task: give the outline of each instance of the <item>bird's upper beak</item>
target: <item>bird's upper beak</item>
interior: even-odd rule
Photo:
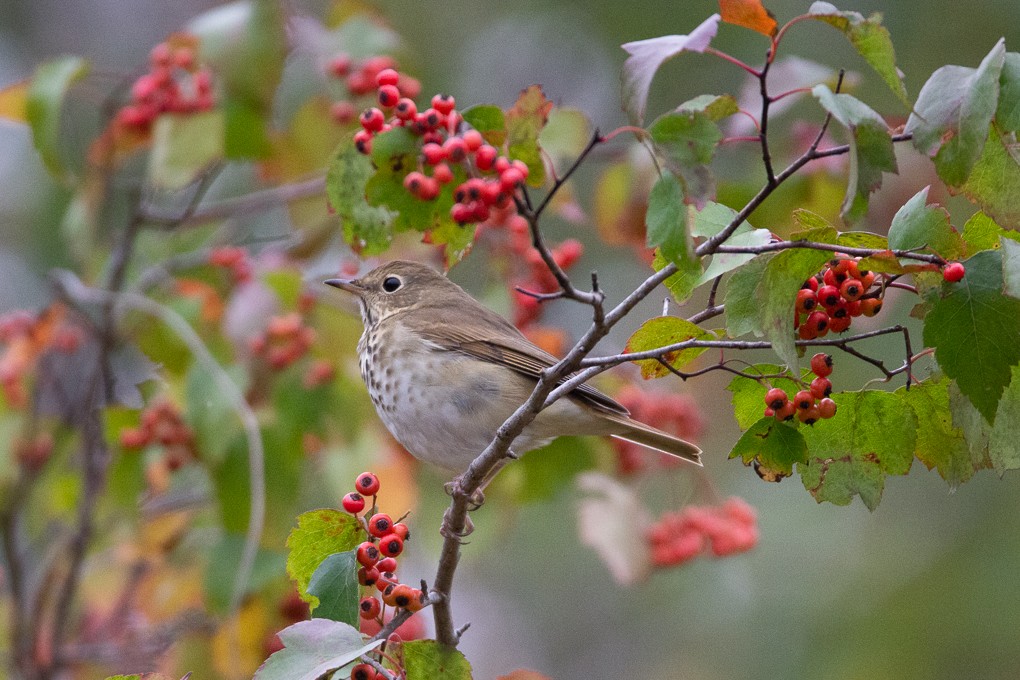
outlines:
[[[358,279],[333,278],[323,282],[326,284],[357,295],[361,294],[365,290]]]

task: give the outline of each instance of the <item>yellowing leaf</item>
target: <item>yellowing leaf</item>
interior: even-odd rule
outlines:
[[[687,320],[676,317],[665,316],[649,319],[629,338],[625,352],[630,353],[649,351],[693,339],[717,340],[720,336],[714,332],[705,330]],[[703,353],[706,348],[690,348],[669,352],[663,355],[662,360],[679,371]],[[653,359],[635,361],[641,368],[642,376],[646,379],[663,377],[670,374],[669,369]]]

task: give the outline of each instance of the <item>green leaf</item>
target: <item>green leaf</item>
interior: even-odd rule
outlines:
[[[882,250],[890,248],[887,237],[877,234],[860,231],[852,231],[840,233],[835,244],[843,246],[865,248]]]
[[[153,129],[152,149],[149,155],[147,176],[150,182],[156,187],[172,191],[179,190],[194,182],[204,170],[223,158],[224,116],[219,110],[187,114],[166,114],[158,117]]]
[[[572,160],[579,156],[592,138],[590,122],[583,111],[569,107],[557,106],[550,112],[546,126],[542,130],[539,136],[539,143],[544,152],[554,159],[564,158]]]
[[[677,264],[679,270],[665,280],[664,284],[670,291],[675,300],[681,304],[687,301],[699,283],[702,272],[700,261],[696,259],[677,263],[671,263],[663,254],[656,250],[653,256],[652,266],[655,271],[660,271],[669,264]]]
[[[808,455],[807,443],[798,428],[779,421],[773,417],[763,417],[750,426],[737,442],[729,455],[729,458],[741,458],[746,466],[754,461],[758,463],[756,469],[761,478],[771,481],[778,481],[792,474],[794,463],[806,463]]]
[[[751,333],[759,337],[765,334],[759,311],[759,307],[756,292],[767,266],[776,255],[769,253],[757,257],[735,271],[727,282],[724,306],[729,337],[736,338]],[[793,310],[791,305],[791,320]],[[792,334],[792,322],[790,328]]]
[[[945,66],[937,70],[924,85],[905,128],[905,132],[912,134],[912,143],[917,149],[933,158],[939,177],[948,185],[958,187],[965,183],[982,154],[988,134],[989,126],[995,113],[999,94],[999,79],[1005,57],[1004,41],[1000,40],[976,70],[958,66]]]
[[[331,554],[323,560],[313,573],[308,584],[308,594],[318,598],[319,603],[312,612],[314,617],[343,622],[357,628],[360,620],[359,607],[360,588],[357,575],[358,565],[356,558],[356,552],[352,551]]]
[[[793,326],[796,296],[807,278],[818,272],[824,263],[833,257],[833,252],[805,249],[790,249],[779,253],[767,263],[762,277],[755,289],[754,297],[758,307],[758,318],[767,338],[771,341],[774,351],[791,370],[796,370],[798,357],[795,345]]]
[[[1000,245],[1000,237],[1007,235],[992,218],[979,210],[967,220],[964,226],[962,237],[965,242],[968,255],[973,255],[982,250],[998,249]]]
[[[823,107],[839,122],[851,132],[850,163],[847,194],[841,209],[842,216],[850,223],[863,218],[867,211],[869,194],[881,187],[883,171],[897,173],[897,165],[891,136],[885,123],[881,116],[858,99],[846,94],[835,94],[825,85],[818,85],[811,91]]]
[[[1014,298],[1020,299],[1020,243],[1002,236],[1001,240],[1002,256],[1003,278],[1003,293]]]
[[[392,227],[396,216],[395,212],[383,206],[370,206],[365,195],[366,184],[374,172],[370,159],[357,151],[353,144],[343,144],[331,163],[327,174],[326,189],[330,207],[342,218],[345,241],[357,252],[367,256],[382,253],[388,248],[392,238]]]
[[[1000,85],[999,98],[995,116],[996,125],[1006,132],[1014,132],[1020,130],[1020,53],[1007,52],[1005,56],[1003,67],[1000,76]]]
[[[689,200],[701,209],[714,194],[715,184],[710,168],[716,147],[723,135],[715,121],[733,113],[736,105],[732,98],[706,95],[682,104],[677,110],[660,117],[647,129],[658,153],[663,156],[666,166],[682,179]]]
[[[969,480],[982,465],[976,465],[962,431],[953,424],[948,387],[950,382],[945,376],[925,380],[919,384],[900,388],[894,393],[912,408],[917,422],[917,430],[915,455],[929,470],[935,468],[952,489]]]
[[[964,279],[956,283],[944,283],[942,297],[935,302],[925,319],[924,343],[935,348],[937,361],[948,376],[956,381],[960,389],[989,422],[993,422],[1000,397],[1010,378],[1010,368],[1020,362],[1020,301],[1003,295],[1002,253],[998,251],[982,251],[965,262],[966,272]]]
[[[473,128],[480,132],[488,143],[497,148],[501,148],[506,139],[506,120],[502,109],[494,105],[477,105],[464,110],[462,114],[464,121]]]
[[[888,248],[906,250],[926,248],[948,260],[958,259],[965,254],[965,244],[961,236],[951,225],[948,211],[937,205],[926,204],[929,187],[925,187],[904,204],[896,213],[889,228]]]
[[[885,475],[904,475],[909,471],[916,445],[917,421],[911,407],[896,395],[882,391],[866,390],[859,392],[838,393],[832,396],[838,406],[837,414],[831,419],[820,421],[810,428],[802,428],[809,447],[808,463],[797,465],[804,487],[820,502],[827,501],[837,505],[847,505],[858,494],[868,509],[873,511],[881,500]]]
[[[867,18],[857,12],[849,11],[841,11],[828,2],[814,2],[807,13],[812,17],[829,24],[843,32],[857,51],[904,104],[910,107],[906,90],[896,64],[895,52],[888,30],[881,25],[882,15],[877,13]]]
[[[646,235],[648,248],[658,247],[664,257],[680,266],[684,264],[689,265],[694,258],[694,247],[687,225],[687,210],[684,204],[684,195],[682,186],[674,175],[668,173],[661,175],[649,194],[648,205],[646,213]]]
[[[202,453],[204,462],[214,468],[222,462],[232,441],[241,433],[241,425],[230,404],[223,398],[219,387],[213,376],[202,366],[196,362],[189,367],[185,381],[185,393],[189,407],[186,414],[187,422],[194,432]],[[243,381],[247,376],[247,372],[234,365],[229,372],[244,393],[245,387]]]
[[[417,640],[403,643],[402,647],[406,680],[471,680],[471,666],[462,653],[455,649],[450,649],[433,640]]]
[[[37,67],[31,80],[27,95],[26,108],[26,115],[32,131],[33,143],[49,172],[58,179],[67,179],[67,170],[64,166],[59,140],[62,107],[68,90],[73,83],[81,78],[88,72],[89,66],[86,61],[78,57],[64,56],[43,63]]]
[[[538,141],[541,132],[553,107],[553,103],[546,98],[541,86],[533,85],[521,91],[516,103],[506,112],[507,142],[507,150],[510,158],[522,160],[529,168],[527,183],[532,186],[540,186],[544,181],[544,163]]]
[[[319,605],[319,599],[308,591],[308,586],[312,576],[324,560],[332,554],[354,550],[360,542],[360,530],[356,519],[350,515],[334,509],[320,509],[301,514],[298,518],[298,526],[292,530],[286,542],[289,552],[287,560],[287,573],[296,582],[301,597],[314,608]]]
[[[736,212],[727,206],[710,201],[699,211],[691,205],[688,209],[692,236],[709,238],[723,231],[737,216]],[[695,285],[699,286],[743,265],[756,257],[756,254],[717,253],[711,257],[711,262]],[[723,244],[728,246],[753,247],[767,244],[772,237],[767,229],[755,229],[746,221],[741,223],[729,238]]]
[[[644,119],[649,89],[654,75],[664,62],[686,51],[699,53],[704,52],[717,32],[720,15],[713,14],[687,35],[672,35],[626,43],[621,46],[629,55],[622,69],[622,99],[623,107],[633,125],[641,125]]]
[[[971,459],[975,467],[982,468],[992,467],[992,463],[988,455],[988,445],[992,427],[971,402],[960,390],[958,385],[954,382],[950,382],[948,387],[949,403],[953,425],[961,431],[970,451]]]
[[[245,539],[243,535],[230,532],[226,532],[220,541],[211,551],[204,581],[204,589],[208,605],[217,613],[226,613],[233,593],[238,565],[244,549]],[[257,553],[251,575],[246,584],[246,593],[254,593],[278,579],[286,563],[286,557],[283,553],[260,548]]]
[[[733,394],[732,399],[734,410],[734,415],[738,425],[742,429],[746,429],[761,419],[765,408],[764,396],[769,388],[757,380],[736,376],[726,388]],[[790,377],[768,378],[768,384],[786,391],[791,397],[803,387]],[[745,373],[755,375],[776,375],[784,372],[781,366],[770,364],[756,364],[740,369]],[[802,374],[807,375],[807,369]]]
[[[1012,366],[1009,385],[1003,393],[996,412],[995,421],[988,438],[988,455],[992,465],[1000,475],[1009,470],[1020,469],[1020,446],[1018,446],[1017,437],[1020,430],[1020,367]]]
[[[653,350],[692,339],[707,340],[716,340],[719,336],[711,331],[706,331],[695,324],[677,317],[665,316],[649,319],[630,336],[625,349],[626,354]],[[667,353],[662,359],[679,371],[688,364],[706,351],[706,348],[691,348]],[[656,360],[648,359],[634,362],[641,367],[642,378],[648,379],[665,377],[671,373]]]
[[[1012,137],[999,131],[996,125],[992,125],[988,131],[988,137],[981,154],[961,190],[969,199],[977,204],[1001,226],[1014,230],[1020,228],[1020,158]]]
[[[386,640],[376,640],[365,644],[359,630],[345,623],[317,618],[309,621],[301,621],[280,631],[278,635],[285,647],[270,656],[255,673],[254,680],[317,680],[326,673],[342,667],[380,646]]]

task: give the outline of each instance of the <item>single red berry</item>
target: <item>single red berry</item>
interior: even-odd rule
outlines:
[[[813,291],[817,291],[819,286],[818,281],[815,277],[811,277],[806,280],[802,287],[802,289]]]
[[[813,373],[819,377],[827,377],[832,373],[833,367],[833,360],[831,355],[824,353],[818,353],[813,355],[810,361],[810,366]]]
[[[466,131],[461,135],[469,152],[475,152],[483,145],[484,139],[479,131],[472,129]]]
[[[861,280],[864,290],[866,291],[870,288],[876,279],[876,275],[872,272],[864,270],[866,271],[860,271],[858,279]]]
[[[498,150],[494,147],[487,144],[482,144],[474,153],[474,161],[477,168],[482,171],[487,171],[491,169],[498,155]]]
[[[830,267],[836,277],[841,276],[850,277],[850,270],[852,263],[855,269],[856,265],[852,260],[846,259],[837,259],[830,262]]]
[[[355,485],[357,491],[366,496],[375,496],[378,492],[380,488],[380,482],[378,478],[374,473],[368,472],[363,472],[356,478]]]
[[[391,68],[387,68],[380,71],[376,74],[376,84],[381,87],[388,85],[395,86],[399,83],[399,73],[395,70]]]
[[[395,533],[390,533],[380,539],[379,548],[379,552],[386,557],[396,557],[403,551],[403,539]]]
[[[381,106],[385,108],[393,108],[400,100],[400,93],[396,85],[383,85],[378,88],[377,98]]]
[[[362,663],[355,666],[351,671],[350,680],[377,680],[378,674],[374,667],[367,663]]]
[[[764,417],[774,417],[776,413],[772,408],[768,407],[767,406],[764,410]]]
[[[394,582],[390,582],[385,587],[380,590],[381,596],[383,603],[389,606],[395,607],[397,606],[395,598],[396,596],[396,588],[401,584]]]
[[[447,139],[443,146],[444,151],[451,162],[456,163],[462,162],[467,156],[468,151],[467,146],[463,138],[455,136]]]
[[[872,317],[881,311],[882,305],[882,298],[868,298],[860,301],[861,305],[861,314],[866,317]]]
[[[782,408],[775,411],[775,417],[781,421],[789,421],[796,415],[797,407],[795,403],[791,401],[787,401]]]
[[[840,289],[833,285],[824,285],[816,292],[817,299],[824,307],[832,307],[838,304],[841,298]]]
[[[854,301],[859,299],[864,294],[865,290],[861,281],[853,278],[849,278],[841,284],[840,291],[842,297],[849,301]]]
[[[375,566],[383,573],[392,573],[396,571],[397,565],[397,561],[392,557],[383,557]]]
[[[394,524],[392,528],[392,532],[398,536],[404,541],[408,541],[410,534],[408,526],[402,522],[399,522]]]
[[[372,536],[381,537],[388,535],[392,528],[393,522],[390,516],[384,513],[377,513],[371,517],[368,524],[369,528],[369,532]]]
[[[356,551],[356,558],[359,563],[366,568],[370,568],[376,565],[380,558],[380,551],[372,541],[363,541],[358,547]]]
[[[813,405],[807,409],[799,411],[798,416],[797,416],[800,421],[808,425],[812,425],[821,418],[820,411],[817,406]]]
[[[420,112],[414,121],[422,123],[425,133],[434,129],[441,123],[441,115],[435,108],[430,108]]]
[[[359,604],[360,616],[364,619],[373,619],[377,617],[382,609],[378,599],[372,596],[368,596],[361,599]]]
[[[435,180],[441,184],[449,184],[454,178],[454,174],[450,167],[445,163],[440,163],[435,166],[432,176]]]
[[[337,77],[344,77],[349,74],[352,62],[350,56],[346,54],[340,54],[333,58],[329,63],[329,69],[331,73]]]
[[[838,282],[835,274],[832,270],[827,268],[824,272],[822,277],[822,281],[824,285],[829,285],[838,287]]]
[[[346,124],[352,122],[357,115],[357,111],[354,105],[350,102],[345,100],[336,102],[331,107],[330,113],[334,121],[340,124]]]
[[[965,268],[963,264],[958,262],[950,262],[943,268],[943,277],[946,282],[954,283],[963,279],[965,275]]]
[[[373,132],[377,132],[381,130],[385,124],[385,116],[381,110],[373,107],[363,111],[359,119],[362,126],[366,131]]]
[[[793,399],[793,402],[798,410],[802,411],[812,407],[814,404],[814,397],[809,390],[802,390],[797,392]]]
[[[788,396],[784,390],[780,388],[773,388],[767,391],[765,398],[765,404],[770,408],[778,412],[788,401]]]
[[[511,167],[501,173],[499,178],[502,189],[507,192],[513,192],[524,183],[524,175],[516,167]]]
[[[844,333],[850,326],[853,318],[847,313],[843,316],[830,318],[828,330],[834,333]]]
[[[392,598],[395,607],[407,608],[415,597],[414,589],[410,586],[405,584],[400,584],[395,586]]]
[[[815,293],[809,289],[802,289],[797,293],[796,302],[796,311],[802,313],[809,313],[816,307],[817,301]]]
[[[406,98],[400,98],[394,108],[394,115],[397,119],[405,121],[411,121],[417,116],[417,108],[415,103],[412,99]]]
[[[419,191],[418,196],[421,200],[430,201],[435,200],[439,195],[441,189],[439,180],[434,177],[425,177]]]
[[[855,300],[857,301],[848,302],[847,307],[850,317],[857,317],[862,315],[861,307],[861,300]]]
[[[356,149],[361,153],[367,155],[371,153],[372,140],[373,138],[372,133],[366,130],[359,130],[353,137]]]
[[[450,214],[452,219],[459,224],[462,225],[470,223],[474,221],[474,211],[472,207],[463,203],[455,203],[451,208]]]
[[[798,327],[798,337],[803,340],[812,340],[818,338],[818,331],[816,327],[812,326],[805,322]]]
[[[422,155],[426,164],[431,165],[436,165],[446,160],[447,152],[445,148],[439,144],[430,142],[423,145],[422,150]]]
[[[810,383],[810,392],[815,399],[820,399],[830,396],[832,389],[832,385],[830,380],[826,377],[817,377]]]
[[[411,601],[404,607],[412,612],[417,612],[424,608],[426,601],[426,597],[422,590],[412,588],[411,597]]]
[[[425,175],[417,171],[412,171],[406,175],[403,181],[403,185],[408,192],[417,197],[420,197],[422,185],[426,178]]]
[[[826,419],[832,418],[836,414],[837,408],[837,403],[830,398],[822,398],[819,402],[817,407],[821,418]]]
[[[501,174],[507,170],[511,167],[511,163],[509,159],[504,156],[497,156],[493,164],[493,168],[497,173]]]
[[[377,583],[381,576],[380,570],[376,567],[361,567],[358,572],[358,576],[359,584],[363,586],[372,586]]]
[[[826,310],[831,319],[841,319],[850,317],[849,304],[846,300],[841,298],[837,303]]]
[[[342,506],[346,512],[356,515],[364,510],[365,506],[365,501],[364,497],[356,492],[352,492],[345,495],[342,500]]]
[[[824,311],[815,311],[810,314],[804,324],[814,328],[817,332],[818,336],[822,336],[828,331],[829,317]]]
[[[448,114],[455,108],[455,100],[453,96],[442,94],[437,94],[431,99],[432,108],[441,113]]]

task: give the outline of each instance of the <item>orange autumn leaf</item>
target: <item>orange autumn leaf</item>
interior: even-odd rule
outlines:
[[[763,6],[760,0],[719,0],[722,21],[741,26],[755,31],[767,36],[774,36],[777,30],[777,23],[773,13]]]

